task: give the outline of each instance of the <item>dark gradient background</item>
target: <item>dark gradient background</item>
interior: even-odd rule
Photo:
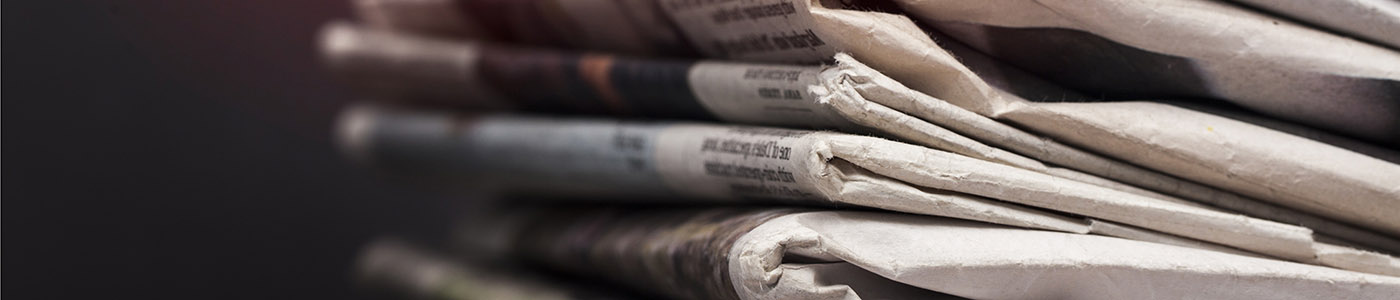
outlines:
[[[124,0],[56,1],[36,0],[4,3],[3,22],[3,223],[3,297],[11,299],[230,299],[355,298],[349,268],[359,246],[381,233],[434,238],[444,232],[463,201],[386,183],[373,173],[348,164],[336,153],[330,133],[336,111],[352,98],[321,69],[315,58],[314,35],[324,21],[349,17],[347,0],[250,1],[246,0]]]

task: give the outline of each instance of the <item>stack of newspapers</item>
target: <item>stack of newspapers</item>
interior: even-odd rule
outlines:
[[[355,0],[359,20],[330,23],[320,33],[320,56],[329,68],[368,100],[345,109],[338,125],[342,148],[355,162],[417,183],[492,195],[502,203],[476,213],[441,246],[430,250],[390,239],[369,244],[359,269],[367,283],[395,288],[404,295],[442,299],[676,298],[681,299],[1045,299],[1396,299],[1400,294],[1400,59],[1400,2],[1385,0],[982,0]]]

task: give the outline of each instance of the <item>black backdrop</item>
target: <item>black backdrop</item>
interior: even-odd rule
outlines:
[[[314,34],[322,22],[349,16],[346,0],[251,1],[247,0],[34,0],[3,3],[3,163],[2,234],[3,297],[14,299],[130,298],[135,299],[217,299],[354,298],[349,269],[358,246],[381,233],[431,238],[443,233],[462,200],[385,183],[372,173],[346,163],[335,150],[330,134],[335,112],[352,98],[331,81],[315,60]]]

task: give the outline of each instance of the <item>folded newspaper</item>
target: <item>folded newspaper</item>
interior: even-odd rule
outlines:
[[[1193,97],[1221,99],[1281,118],[1329,129],[1393,145],[1400,143],[1400,81],[1400,52],[1338,35],[1281,18],[1219,1],[1197,0],[1110,1],[1041,1],[1019,0],[970,1],[931,1],[897,0],[907,14],[928,22],[932,27],[997,58],[1072,87],[1099,92],[1112,97]],[[1399,23],[1376,29],[1393,32],[1387,36],[1393,39]],[[1339,4],[1308,4],[1316,11]],[[1389,22],[1400,21],[1393,10]]]
[[[1289,0],[1066,1],[826,0],[353,0],[365,27],[334,22],[321,31],[321,56],[332,70],[383,103],[351,107],[338,125],[343,150],[358,161],[434,183],[524,195],[549,195],[550,201],[519,214],[488,213],[456,238],[465,246],[497,241],[486,259],[581,275],[582,286],[462,264],[393,241],[370,245],[360,261],[364,282],[431,299],[599,299],[634,298],[608,289],[607,280],[653,296],[691,299],[860,298],[1190,298],[1379,299],[1400,293],[1400,243],[1400,151],[1400,84],[1400,52],[1396,51],[1400,4],[1378,0],[1299,1]],[[459,108],[616,116],[652,121],[460,112]],[[659,203],[690,208],[645,208]]]
[[[907,0],[875,1],[817,1],[783,0],[722,1],[655,0],[647,1],[602,1],[372,0],[357,2],[359,10],[376,24],[402,28],[393,24],[434,22],[443,27],[472,28],[481,37],[516,42],[651,54],[658,49],[696,49],[704,55],[751,60],[790,62],[824,62],[836,51],[850,52],[899,80],[923,77],[921,69],[955,71],[916,63],[946,59],[914,52],[901,53],[923,47],[924,32],[903,16],[865,11],[906,12],[979,49],[1070,86],[1087,89],[1099,94],[1132,97],[1201,97],[1222,99],[1280,117],[1391,144],[1400,143],[1400,99],[1393,91],[1400,81],[1400,52],[1327,32],[1359,32],[1363,38],[1396,42],[1393,32],[1400,29],[1400,3],[1368,0],[1328,1],[1240,0],[1250,5],[1325,26],[1320,29],[1236,5],[1208,0],[1161,0],[1124,3],[1102,0],[1088,2],[1012,0],[985,1]],[[410,15],[393,13],[436,6],[447,13]],[[906,82],[922,90],[921,82]]]
[[[590,112],[665,118],[716,119],[737,123],[794,127],[840,129],[847,132],[872,132],[971,157],[1062,177],[1149,197],[1189,204],[1178,197],[1253,216],[1309,227],[1340,239],[1400,253],[1400,241],[1295,210],[1276,206],[1117,161],[1037,136],[949,104],[907,88],[847,56],[838,55],[838,65],[814,66],[747,64],[713,61],[688,62],[684,61],[633,59],[595,54],[581,54],[424,39],[335,24],[323,31],[323,51],[331,68],[366,87],[377,88],[390,96],[439,95],[460,106],[479,107],[519,106],[536,111]],[[879,103],[924,103],[934,113],[923,120]]]
[[[346,151],[362,161],[390,169],[434,176],[460,178],[460,182],[509,192],[565,194],[572,197],[687,198],[716,204],[752,200],[825,206],[851,205],[1074,233],[1092,233],[1214,249],[1220,245],[1282,259],[1381,274],[1400,274],[1400,260],[1383,254],[1354,249],[1325,238],[1315,239],[1312,229],[1133,194],[937,150],[867,136],[758,127],[708,125],[695,123],[631,123],[605,120],[565,119],[501,115],[463,116],[362,106],[347,112],[340,126]]]
[[[639,19],[672,21],[638,29],[647,33],[624,36],[630,44],[660,45],[682,39],[706,56],[769,62],[828,62],[841,51],[871,68],[863,76],[888,78],[940,101],[869,100],[926,121],[938,119],[944,102],[1090,151],[1249,197],[1394,235],[1400,235],[1400,176],[1400,166],[1338,147],[1199,112],[1153,103],[1047,103],[1026,101],[1064,99],[1066,92],[976,51],[981,50],[1036,72],[1032,61],[1054,70],[1082,70],[1128,66],[1137,73],[1074,72],[1103,76],[1107,82],[1130,81],[1123,85],[1149,94],[1143,97],[1209,97],[1227,100],[1268,114],[1391,144],[1400,120],[1400,93],[1393,93],[1400,57],[1394,51],[1228,5],[1191,0],[1175,6],[1149,1],[1127,5],[1076,5],[1068,2],[992,1],[895,1],[901,8],[859,2],[763,0],[702,2],[684,1],[542,1],[496,4],[518,13],[488,18],[474,15],[482,10],[458,9],[452,17],[502,40],[597,49],[609,49],[550,37],[602,32],[637,21],[625,17],[603,18],[543,8],[565,5],[593,10],[625,11]],[[1076,35],[1018,48],[993,48],[988,44],[1001,33],[1026,35],[1035,30]],[[1098,38],[1094,51],[1063,50],[1067,55],[1044,55],[1016,50],[1039,49],[1038,45],[1071,47],[1084,38]],[[935,41],[908,17],[869,10],[904,11],[927,21],[955,38]],[[567,26],[522,26],[547,13],[566,16]],[[1104,62],[1073,66],[1103,53],[1123,53]],[[392,5],[394,1],[384,0],[361,6],[365,12]],[[1124,23],[1121,19],[1140,14],[1152,17],[1153,22]],[[1115,86],[1084,84],[1093,93],[1109,93]],[[1196,191],[1197,197],[1166,193],[1208,203],[1210,191]],[[999,146],[1027,156],[1044,149]],[[474,7],[478,1],[436,1],[458,7]],[[1086,172],[1141,186],[1150,186],[1097,172]],[[1230,27],[1235,17],[1242,21],[1239,28]],[[1048,57],[1075,58],[1062,63]],[[1160,85],[1138,90],[1140,83]],[[1020,30],[1018,26],[1052,27]],[[1205,23],[1190,23],[1196,15]],[[1016,53],[1028,61],[1018,63]]]
[[[1224,299],[1381,299],[1400,294],[1400,278],[1359,273],[1269,259],[1116,238],[1016,228],[943,218],[892,213],[748,208],[663,209],[543,209],[515,215],[490,230],[507,232],[503,241],[506,257],[584,276],[609,280],[655,295],[679,299],[952,299],[959,297],[978,299],[1172,299],[1195,298]],[[474,229],[459,233],[461,239],[479,239]]]

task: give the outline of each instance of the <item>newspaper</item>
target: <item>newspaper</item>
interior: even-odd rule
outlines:
[[[527,110],[596,113],[657,118],[718,119],[736,123],[807,128],[828,128],[851,132],[873,132],[962,155],[1107,187],[1112,189],[1189,205],[1197,205],[1180,197],[1261,218],[1301,225],[1345,240],[1400,253],[1400,241],[1298,211],[1275,206],[1107,158],[1025,132],[906,87],[842,53],[834,66],[776,65],[706,61],[653,60],[517,48],[469,42],[451,42],[364,29],[344,24],[331,24],[322,33],[324,57],[337,73],[362,80],[363,85],[390,86],[401,95],[439,94],[462,106],[524,106]],[[1047,166],[1046,162],[1072,169]]]
[[[637,50],[623,45],[655,45],[671,49],[694,48],[706,56],[755,61],[812,63],[827,61],[838,51],[846,52],[921,91],[952,88],[965,82],[934,82],[906,81],[924,72],[960,72],[939,53],[907,52],[924,46],[922,30],[902,16],[863,10],[902,11],[926,20],[936,28],[982,50],[1070,86],[1121,99],[1196,97],[1222,99],[1274,116],[1392,145],[1400,142],[1400,109],[1393,88],[1400,83],[1400,53],[1229,4],[1205,0],[1183,2],[1160,0],[1121,5],[1111,1],[1080,2],[1009,0],[975,2],[895,0],[902,8],[892,8],[883,1],[811,1],[789,0],[715,1],[664,0],[637,1],[507,1],[459,0],[447,5],[461,12],[448,22],[467,22],[494,32],[505,41],[649,54],[669,52]],[[1364,0],[1330,1],[1324,4],[1285,0],[1244,0],[1252,5],[1313,21],[1327,19],[1371,32],[1394,31],[1398,4]],[[957,89],[946,92],[968,96],[991,96],[992,90]],[[374,6],[360,6],[364,14],[393,14]]]
[[[729,277],[729,250],[739,236],[771,218],[791,213],[794,209],[711,208],[698,210],[581,208],[564,210],[545,210],[518,217],[523,219],[508,241],[505,257],[549,267],[582,276],[593,277],[669,299],[740,299]],[[475,234],[465,234],[460,238],[475,239]]]
[[[962,193],[924,189],[906,185],[841,161],[829,162],[829,146],[817,142],[825,133],[758,127],[733,127],[698,125],[635,124],[601,120],[567,120],[519,116],[475,117],[464,119],[448,114],[415,112],[363,106],[347,111],[341,123],[343,147],[353,157],[377,166],[423,174],[464,177],[469,183],[506,192],[579,197],[654,198],[679,196],[722,203],[749,200],[828,206],[836,203],[969,219],[1023,227],[1082,233],[1090,231],[1085,221],[1042,210]]]
[[[981,51],[1071,87],[1095,91],[1114,98],[1183,97],[1223,99],[1273,116],[1393,145],[1400,141],[1400,96],[1393,92],[1400,80],[1400,52],[1342,37],[1272,16],[1217,1],[1139,1],[1125,6],[1113,1],[1068,2],[1007,0],[970,2],[956,1],[900,1],[905,12]]]
[[[821,262],[854,265],[893,281],[953,295],[976,299],[1045,298],[1101,299],[1145,298],[1276,299],[1381,299],[1397,293],[1395,277],[1367,275],[1257,258],[1111,238],[1014,229],[945,219],[853,212],[813,212],[774,218],[740,238],[731,252],[731,273],[745,299],[834,298],[823,293],[838,285],[829,280],[807,280],[847,273],[784,262],[783,256],[805,256]]]
[[[1198,102],[1176,101],[1155,101],[1187,109],[1206,113],[1240,121],[1331,145],[1395,164],[1400,164],[1400,151],[1380,146],[1370,143],[1299,124],[1287,122],[1231,107]]]
[[[1394,49],[1400,49],[1400,35],[1395,34],[1400,31],[1400,2],[1388,0],[1346,0],[1324,1],[1288,0],[1231,0],[1251,7],[1292,18],[1333,31],[1351,35],[1357,38],[1388,46]]]
[[[1400,166],[1341,148],[1228,118],[1158,103],[1136,103],[1132,114],[1113,116],[1112,107],[1121,107],[1122,103],[1056,103],[1030,102],[1014,94],[1004,93],[990,102],[1003,103],[1007,108],[993,117],[1067,143],[1170,174],[1219,187],[1246,195],[1396,235],[1395,220],[1386,221],[1384,216],[1395,212],[1374,212],[1373,208],[1400,210],[1395,204],[1400,198],[1392,183],[1400,179]],[[944,41],[944,45],[981,76],[973,81],[1003,88],[1012,88],[1026,77],[1014,68],[999,63],[958,43]],[[1074,106],[1075,116],[1049,115],[1039,106]],[[1122,122],[1086,130],[1075,123],[1097,123],[1106,118]],[[1315,182],[1304,182],[1302,178],[1283,175],[1288,173],[1310,175]],[[1201,120],[1195,123],[1170,122],[1163,118]],[[1151,129],[1154,133],[1128,131],[1127,128]],[[1163,155],[1172,157],[1178,161],[1161,161]],[[1233,131],[1215,131],[1222,126],[1229,126]],[[1034,91],[1027,95],[1043,99],[1055,96],[1036,96]],[[1082,128],[1071,133],[1064,128]],[[1380,150],[1380,157],[1392,155]],[[1135,152],[1145,148],[1152,149],[1148,152]],[[1333,158],[1320,162],[1317,157]],[[958,76],[979,77],[972,74],[962,74]],[[1031,92],[1037,89],[1018,89]]]
[[[1027,76],[1017,76],[1018,71],[982,57],[975,51],[960,51],[956,57],[932,41],[917,25],[904,16],[876,12],[823,7],[823,3],[779,0],[710,2],[660,1],[664,12],[676,21],[675,25],[704,55],[745,60],[825,62],[839,50],[912,89],[976,113],[1027,128],[1033,133],[1071,141],[1073,145],[1166,173],[1258,199],[1395,235],[1400,234],[1400,220],[1384,217],[1399,214],[1400,190],[1393,189],[1400,167],[1313,141],[1282,137],[1247,146],[1254,149],[1218,149],[1213,156],[1189,152],[1209,124],[1186,127],[1172,125],[1154,129],[1154,134],[1169,135],[1170,144],[1143,145],[1140,141],[1151,136],[1132,136],[1116,127],[1087,127],[1064,123],[1096,122],[1064,118],[1095,116],[1093,103],[1074,105],[1075,114],[1051,115],[1003,88],[1021,93],[1040,89],[1046,85],[1026,82]],[[1367,60],[1351,58],[1392,55],[1390,51],[1343,40],[1336,45],[1315,49],[1354,48],[1358,55],[1349,56],[1345,65]],[[1230,121],[1172,107],[1142,104],[1143,114]],[[1344,108],[1358,108],[1390,118],[1400,114],[1388,113],[1390,104],[1367,105],[1352,103],[1337,106]],[[785,33],[797,33],[816,38],[801,48],[790,42],[775,42]],[[1241,136],[1281,136],[1275,132],[1251,126],[1236,126]],[[772,13],[758,13],[730,18],[728,12],[753,7],[780,7]],[[1056,131],[1070,126],[1093,131],[1071,139]],[[1217,205],[1208,193],[1180,194],[1158,191]],[[1289,92],[1282,98],[1334,99],[1332,94],[1315,97],[1303,92]],[[1064,94],[1031,94],[1021,94],[1036,100],[1059,99]],[[1097,175],[1153,189],[1151,185],[1090,171]],[[1270,145],[1298,144],[1284,153],[1275,153]],[[581,15],[573,17],[584,26],[609,20],[593,20]],[[1360,72],[1388,65],[1387,59],[1360,68]],[[913,115],[932,113],[902,109],[893,103],[880,103]],[[1374,89],[1348,87],[1336,92],[1341,93],[1374,91]],[[1278,174],[1313,174],[1312,178],[1279,178]],[[919,7],[906,7],[911,13],[943,1],[928,1]],[[1326,163],[1298,157],[1342,157]],[[1368,117],[1339,117],[1330,120],[1376,120]],[[1322,80],[1301,79],[1309,82],[1289,86],[1308,87]],[[944,38],[942,45],[957,47],[961,44]],[[1128,149],[1119,146],[1131,143],[1141,147]],[[1263,91],[1292,91],[1265,87]],[[1084,168],[1089,163],[1065,164]],[[1367,169],[1369,175],[1349,171]],[[1133,76],[1105,76],[1113,78],[1138,78]],[[1239,154],[1221,158],[1222,152]],[[1033,149],[1017,152],[1030,156]],[[1335,65],[1327,63],[1317,68],[1330,68]],[[1215,144],[1230,141],[1222,136]],[[1312,89],[1330,93],[1333,89]],[[1311,31],[1296,28],[1285,31]]]
[[[1359,273],[1268,259],[1107,237],[1021,229],[942,218],[889,213],[748,208],[671,209],[545,209],[529,214],[507,257],[535,263],[580,275],[602,278],[661,296],[680,299],[954,299],[960,297],[979,299],[1031,299],[1054,298],[1093,299],[1171,299],[1194,298],[1227,299],[1381,299],[1400,292],[1400,278]],[[471,239],[475,236],[464,233],[459,239]]]
[[[348,112],[342,121],[344,148],[359,159],[378,165],[425,174],[455,175],[471,179],[462,181],[514,192],[567,194],[573,197],[657,197],[708,199],[712,201],[761,200],[818,205],[852,205],[1024,227],[1078,233],[1092,232],[1086,221],[1058,215],[1041,209],[1064,212],[1222,245],[1289,260],[1393,274],[1399,265],[1391,256],[1352,249],[1353,262],[1339,263],[1321,259],[1311,229],[1132,194],[932,149],[867,136],[770,128],[677,123],[626,123],[618,121],[507,116],[455,117],[451,115],[362,107]]]
[[[912,90],[844,55],[838,55],[838,67],[848,69],[846,80],[870,100],[882,103],[925,120],[944,120],[939,123],[959,132],[967,133],[996,146],[1020,153],[1026,153],[1042,161],[1070,167],[1086,172],[1254,216],[1304,226],[1352,241],[1394,252],[1399,251],[1395,239],[1315,216],[1309,213],[1270,204],[1229,192],[1164,175],[1092,153],[1005,125],[936,98],[927,96]],[[1292,138],[1289,142],[1295,142],[1307,152],[1348,157],[1370,158],[1299,138]],[[1082,143],[1076,145],[1100,151],[1117,143],[1131,143],[1135,141],[1116,141],[1111,138],[1071,140]],[[1012,114],[1005,119],[1033,129],[1054,128],[1060,122],[1073,120],[1052,119],[1052,122],[1023,123]],[[1234,121],[1252,132],[1276,136],[1288,135]],[[1212,115],[1179,109],[1180,114],[1204,117]],[[1112,103],[1081,103],[1089,112],[1095,107]],[[1015,102],[1020,107],[1033,107],[1041,103]],[[1163,146],[1159,151],[1169,153],[1181,150]],[[1170,124],[1161,124],[1162,130],[1170,131],[1176,128]],[[1230,166],[1228,162],[1208,161],[1207,164]],[[1288,167],[1299,163],[1292,162],[1273,162]],[[1124,153],[1128,157],[1149,156],[1142,153],[1132,154]],[[1262,160],[1268,160],[1272,154],[1261,154]],[[1169,169],[1159,169],[1178,176]],[[1156,114],[1144,112],[1147,116]]]
[[[718,120],[736,123],[883,133],[947,151],[1149,196],[1175,200],[1175,198],[1068,169],[1047,166],[1039,161],[991,146],[867,100],[845,83],[846,71],[828,67],[719,62],[715,61],[685,62],[680,61],[633,59],[595,54],[582,54],[465,43],[452,43],[357,28],[344,24],[331,24],[323,32],[323,53],[332,70],[369,89],[378,89],[389,97],[422,97],[434,94],[445,100],[419,101],[465,107],[492,107],[515,106],[537,112],[591,113],[652,118]]]
[[[813,60],[838,49],[909,88],[974,112],[1125,161],[1237,193],[1395,235],[1400,235],[1400,192],[1400,166],[1321,143],[1216,116],[1153,103],[1034,103],[989,84],[982,76],[999,77],[1006,68],[971,70],[972,66],[998,65],[994,62],[976,62],[973,53],[961,52],[957,58],[939,46],[906,17],[886,13],[820,7],[819,3],[772,1],[795,4],[797,17],[751,19],[719,23],[702,16],[752,2],[727,2],[671,8],[667,10],[684,30],[694,44],[752,34],[753,30],[805,32],[809,28],[825,43],[821,46],[734,55],[701,46],[703,54],[762,60],[768,54],[795,57],[809,52]],[[1273,93],[1291,108],[1308,107],[1309,99],[1337,99],[1339,109],[1361,109],[1360,115],[1327,119],[1386,123],[1400,115],[1389,110],[1397,93],[1375,93],[1377,89],[1342,84],[1325,89],[1314,86],[1319,82],[1299,74],[1304,83],[1284,81],[1288,87],[1234,82],[1224,77],[1220,80],[1238,85],[1228,88]],[[1261,69],[1246,65],[1228,70],[1305,70],[1347,72],[1385,77],[1400,69],[1392,65],[1393,52],[1301,28],[1297,34],[1337,43],[1305,49],[1329,49],[1318,53],[1318,66],[1299,66],[1299,60],[1243,59],[1226,63],[1258,63]],[[954,9],[936,10],[934,4],[948,1],[928,1],[904,5],[907,12],[918,15],[925,9],[962,18],[1016,16],[989,9],[985,14],[956,14]],[[930,112],[914,109],[929,103],[905,102],[903,108],[897,103],[880,103],[927,120]],[[1027,17],[1016,19],[1028,22],[1052,18]],[[1065,4],[1081,10],[1098,6]],[[1271,52],[1298,47],[1271,46]],[[1347,54],[1343,62],[1333,62],[1340,53]],[[969,7],[994,2],[960,3]],[[1316,107],[1305,111],[1320,111],[1319,116],[1330,113]],[[1165,41],[1146,34],[1136,37]],[[680,16],[687,13],[695,13],[694,19]],[[1375,80],[1381,87],[1391,81]],[[1385,135],[1400,131],[1380,130]],[[1108,76],[1114,78],[1137,78],[1132,76]],[[1377,60],[1357,59],[1375,56]],[[1325,95],[1308,94],[1323,91]]]
[[[1146,103],[1132,105],[1138,115],[1161,116],[1182,121],[1210,121],[1189,126],[1164,122],[1149,127],[1142,123],[1110,124],[1101,113],[1123,108],[1119,103],[1047,104],[1031,103],[1002,89],[1022,84],[1006,74],[1016,73],[984,59],[967,50],[956,57],[936,43],[906,16],[825,6],[825,2],[770,0],[704,2],[658,0],[661,8],[689,42],[706,55],[744,60],[826,62],[839,51],[848,52],[853,58],[908,87],[970,111],[1115,158],[1236,193],[1394,235],[1400,235],[1400,211],[1399,166],[1317,142],[1202,113]],[[1243,58],[1205,65],[1216,91],[1244,106],[1279,116],[1260,105],[1291,108],[1310,116],[1326,116],[1322,122],[1360,122],[1368,124],[1338,125],[1352,129],[1344,131],[1374,140],[1400,131],[1384,129],[1397,121],[1395,94],[1381,91],[1392,84],[1399,56],[1388,50],[1280,21],[1277,31],[1264,30],[1258,35],[1261,42],[1275,43],[1284,37],[1296,36],[1305,44],[1293,45],[1262,44],[1248,49],[1233,47],[1185,47],[1196,43],[1181,43],[1151,35],[1132,35],[1157,44],[1168,43],[1194,51],[1237,51]],[[958,18],[991,17],[1030,22],[1061,19],[1057,16],[1010,18],[1049,10],[1017,0],[968,3],[941,1],[910,2],[903,6],[908,13],[939,21],[943,13]],[[1192,13],[1241,17],[1245,28],[1273,22],[1256,13],[1191,1],[1181,7],[1162,8],[1181,13],[1153,20],[1191,20]],[[960,35],[976,25],[953,22],[934,22],[940,30],[977,46],[978,41]],[[1067,5],[1066,12],[1091,12],[1096,5]],[[925,112],[904,110],[892,103],[880,103],[915,116]],[[573,18],[585,22],[611,22],[580,15]],[[1224,30],[1222,36],[1240,38],[1239,30]],[[1118,74],[1103,77],[1135,79],[1140,76]],[[1134,5],[1109,6],[1114,9],[1131,9]],[[1017,4],[993,9],[992,4]],[[742,13],[751,7],[758,10],[753,14]],[[728,17],[737,9],[742,17]],[[1325,103],[1310,99],[1336,99]],[[1225,126],[1227,131],[1207,130]],[[1287,49],[1317,49],[1301,52]],[[1042,108],[1054,105],[1056,112]],[[1273,145],[1291,145],[1279,150]],[[1046,57],[1037,52],[1031,58]]]
[[[323,52],[330,68],[370,89],[385,89],[389,97],[443,96],[457,106],[472,107],[520,106],[530,111],[587,113],[674,119],[722,120],[735,123],[821,129],[838,129],[848,132],[880,132],[972,157],[1102,185],[1139,194],[1169,197],[1075,171],[1047,166],[1039,161],[990,146],[868,100],[846,82],[848,70],[827,67],[702,61],[698,62],[636,59],[594,54],[583,54],[434,40],[357,28],[346,24],[331,24],[323,32]],[[901,95],[879,95],[886,97],[906,97]]]
[[[374,241],[364,247],[356,262],[357,274],[361,285],[369,289],[379,289],[411,299],[456,300],[538,299],[542,300],[595,299],[642,299],[614,292],[606,287],[572,284],[564,281],[499,267],[484,267],[450,258],[396,239],[383,238]]]

